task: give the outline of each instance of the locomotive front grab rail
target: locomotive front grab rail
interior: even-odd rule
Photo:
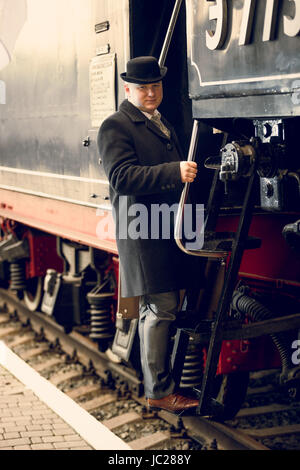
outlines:
[[[190,183],[186,182],[184,187],[181,196],[176,216],[174,236],[176,243],[180,250],[189,255],[201,257],[214,258],[226,258],[229,252],[222,250],[210,250],[204,249],[192,250],[188,250],[183,244],[181,235],[182,233],[182,225],[184,212],[184,208],[187,200],[190,186]],[[195,161],[197,146],[199,138],[199,121],[195,119],[194,121],[191,139],[187,161]],[[202,230],[203,230],[205,236],[205,221]]]
[[[164,42],[158,62],[160,67],[163,67],[167,56],[174,31],[180,11],[182,4],[183,0],[176,0],[172,15]]]

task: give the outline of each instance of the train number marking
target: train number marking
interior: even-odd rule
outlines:
[[[273,39],[274,39],[275,30],[278,11],[278,0],[267,0],[266,2],[265,17],[263,33],[263,39],[262,37],[263,42],[269,41]]]
[[[252,32],[252,28],[254,16],[256,4],[256,0],[245,0],[245,2],[243,12],[239,42],[239,45],[244,45],[249,43],[250,41],[251,36]]]
[[[214,4],[209,6],[209,21],[215,21],[216,25],[214,30],[206,30],[206,47],[211,50],[221,49],[226,41],[228,34],[228,0],[216,0]],[[239,46],[250,44],[252,34],[257,0],[244,0],[242,17],[239,40]],[[262,41],[266,42],[274,39],[278,13],[278,0],[265,0],[265,14]],[[283,15],[283,31],[286,36],[295,37],[300,34],[300,0],[287,0],[294,4],[294,16]]]
[[[211,50],[220,49],[223,45],[227,35],[227,10],[228,6],[227,4],[227,0],[216,0],[216,4],[209,6],[209,21],[216,20],[216,27],[215,32],[210,30],[206,31],[206,43],[207,47]]]
[[[300,29],[300,0],[289,0],[289,1],[294,3],[295,11],[294,17],[293,18],[286,15],[284,15],[283,23],[284,27],[284,32],[287,36],[294,37],[298,35],[299,35]]]

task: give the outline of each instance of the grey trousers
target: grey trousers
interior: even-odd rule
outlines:
[[[139,313],[139,332],[140,342],[141,362],[144,378],[145,396],[148,398],[159,399],[172,393],[174,389],[175,385],[172,375],[171,366],[171,354],[170,335],[172,322],[176,319],[176,315],[179,309],[180,301],[180,295],[178,291],[155,294],[149,294],[145,295],[140,298]]]

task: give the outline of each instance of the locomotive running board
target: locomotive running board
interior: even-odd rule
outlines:
[[[278,333],[295,330],[295,329],[300,328],[300,313],[278,316],[270,319],[244,324],[240,321],[226,321],[222,323],[222,340],[226,341],[251,339],[267,335],[272,335]],[[214,322],[209,325],[207,320],[196,324],[196,329],[187,327],[179,328],[176,336],[174,349],[185,350],[190,336],[196,343],[208,343],[210,339],[213,330]],[[180,356],[174,354],[173,363],[178,375],[178,369],[182,364],[177,356]]]
[[[300,313],[290,315],[282,316],[258,322],[243,325],[239,328],[233,328],[235,329],[228,328],[223,330],[223,334],[222,336],[224,340],[230,340],[241,339],[241,340],[253,338],[266,335],[270,335],[281,332],[293,330],[300,327]]]

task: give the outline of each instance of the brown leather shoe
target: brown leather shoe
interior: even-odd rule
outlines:
[[[171,412],[176,413],[180,413],[189,410],[198,406],[199,400],[193,398],[189,398],[176,393],[173,394],[169,395],[160,399],[154,399],[148,398],[147,403],[150,410],[158,410],[162,409]]]

